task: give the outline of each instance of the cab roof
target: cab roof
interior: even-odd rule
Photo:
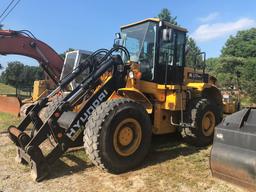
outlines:
[[[160,20],[159,18],[149,18],[136,22],[126,25],[121,26],[121,30],[122,29],[136,25],[150,21],[153,22],[160,23],[162,21],[164,24],[165,25],[171,28],[179,30],[184,32],[188,32],[188,30],[179,26],[171,24],[170,22]]]

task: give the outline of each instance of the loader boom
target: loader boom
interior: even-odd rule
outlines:
[[[33,107],[29,113],[23,120],[18,127],[12,126],[8,128],[9,132],[9,136],[13,142],[18,146],[18,156],[21,161],[25,161],[31,165],[33,178],[37,181],[40,181],[48,175],[48,167],[77,141],[79,136],[83,135],[84,126],[93,110],[99,105],[110,97],[115,91],[124,86],[126,82],[125,78],[127,73],[127,68],[124,64],[120,55],[111,56],[111,54],[116,51],[124,48],[112,48],[100,62],[93,60],[93,56],[97,54],[92,54],[88,60],[73,71],[73,72],[60,82],[59,86],[47,97],[42,99]],[[40,110],[46,106],[51,96],[64,89],[72,81],[88,67],[88,65],[98,65],[93,70],[88,77],[85,77],[81,84],[67,95],[52,114],[51,113],[44,123],[38,114]],[[52,135],[57,144],[51,152],[44,156],[39,146],[42,142],[46,140],[49,135]],[[97,82],[102,75],[112,68],[112,75],[106,80],[102,86],[98,87]],[[72,111],[82,98],[88,97],[88,99],[76,113]],[[35,135],[28,135],[25,131],[30,123],[32,123],[36,131]],[[66,118],[65,114],[73,114],[73,118],[69,118],[68,125],[61,123],[61,119]],[[99,53],[106,52],[104,49],[97,52]],[[96,90],[91,94],[91,90]]]
[[[26,31],[1,30],[0,31],[0,54],[3,55],[14,54],[26,56],[34,59],[38,61],[40,65],[49,76],[56,84],[59,80],[61,73],[64,61],[63,60],[50,46],[45,43],[41,41],[36,39],[30,32]]]

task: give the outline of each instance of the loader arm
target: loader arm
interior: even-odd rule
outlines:
[[[33,177],[36,181],[40,181],[48,175],[49,167],[51,165],[68,149],[73,146],[82,134],[85,128],[85,124],[94,109],[109,98],[113,93],[126,84],[126,77],[129,66],[124,64],[120,55],[111,56],[112,53],[121,49],[126,50],[126,49],[120,46],[120,47],[111,49],[99,63],[91,58],[97,54],[92,54],[87,60],[87,62],[83,63],[64,79],[60,83],[58,87],[46,98],[42,99],[33,107],[29,113],[18,126],[11,126],[8,128],[9,136],[18,148],[18,156],[20,160],[29,163],[32,169],[32,173]],[[59,91],[64,89],[77,75],[81,74],[89,64],[96,66],[98,63],[98,67],[87,77],[81,82],[81,84],[68,94],[58,106],[52,114],[51,113],[45,122],[43,122],[39,115],[40,110],[46,106],[51,95],[59,93]],[[45,156],[40,148],[40,144],[47,139],[50,134],[53,137],[57,144],[50,153]],[[103,74],[109,71],[112,68],[112,74],[103,82],[99,85],[97,82]],[[31,122],[37,132],[35,135],[28,135],[25,131]],[[83,98],[87,98],[82,104],[78,112],[74,112],[73,110]],[[68,119],[67,124],[60,119]],[[97,52],[99,54],[104,51],[101,50]]]
[[[40,65],[43,69],[56,84],[59,80],[64,62],[63,60],[50,46],[43,42],[37,39],[26,31],[1,30],[0,31],[0,54],[3,55],[13,54],[26,56],[34,59],[38,61]]]

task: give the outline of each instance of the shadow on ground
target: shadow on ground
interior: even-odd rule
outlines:
[[[146,167],[157,164],[162,163],[169,160],[174,159],[180,156],[187,156],[196,153],[201,152],[199,151],[205,148],[199,148],[192,145],[190,141],[175,134],[166,134],[168,135],[157,136],[153,136],[151,148],[149,153],[144,163],[135,170],[133,171],[139,170]],[[67,175],[71,175],[75,173],[83,171],[88,168],[94,166],[88,159],[83,148],[78,149],[78,150],[66,153],[63,157],[55,162],[51,169],[51,176],[47,179],[52,179],[65,176]]]
[[[146,159],[144,164],[140,167],[146,167],[152,165],[161,163],[169,160],[174,159],[180,156],[186,156],[201,152],[199,151],[206,148],[207,147],[195,147],[193,144],[193,140],[190,139],[192,138],[183,138],[180,136],[176,134],[166,134],[168,135],[154,136],[153,137],[152,142],[151,149]]]
[[[87,161],[85,157],[82,157],[75,155],[76,152],[79,153],[84,153],[84,155],[82,156],[86,156],[86,155],[83,149],[79,149],[75,152],[65,154],[62,158],[57,160],[54,164],[51,170],[50,177],[47,179],[52,179],[65,176],[67,175],[71,175],[75,173],[80,172],[84,170],[93,166],[93,164]],[[66,162],[71,162],[72,165],[69,165],[71,164]]]

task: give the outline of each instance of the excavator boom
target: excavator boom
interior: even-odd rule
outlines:
[[[0,30],[0,55],[7,55],[12,54],[26,56],[34,59],[38,61],[40,65],[46,73],[51,79],[53,83],[57,85],[61,75],[62,68],[64,64],[63,60],[50,46],[43,42],[35,38],[31,32],[24,30],[20,31],[6,30]],[[21,107],[22,103],[18,97],[0,96],[0,103],[6,103],[9,108],[3,107],[5,105],[0,105],[0,111],[10,113],[15,115],[19,115],[21,110],[21,114],[25,113],[26,107],[23,110]]]
[[[49,76],[55,83],[57,83],[60,77],[64,61],[63,60],[50,46],[45,43],[41,41],[36,39],[30,32],[26,31],[1,30],[0,31],[0,54],[3,55],[13,54],[26,56],[32,58],[33,58],[38,61],[40,65]]]

